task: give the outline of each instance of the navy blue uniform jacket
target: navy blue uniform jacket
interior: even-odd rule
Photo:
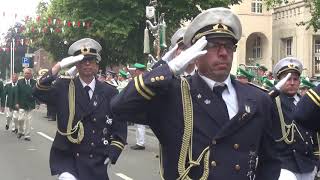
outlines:
[[[66,137],[57,132],[52,145],[50,155],[50,166],[52,175],[60,174],[64,172],[68,172],[72,174],[80,180],[104,180],[108,179],[107,168],[104,164],[104,161],[108,156],[113,164],[116,162],[125,145],[127,136],[127,127],[125,122],[119,121],[112,117],[110,106],[111,98],[119,92],[115,88],[105,83],[100,82],[96,80],[96,85],[90,103],[85,93],[86,93],[78,77],[74,79],[75,89],[75,114],[73,127],[80,119],[84,126],[84,137],[80,144],[71,143]],[[69,104],[68,95],[70,79],[64,78],[57,78],[51,75],[51,70],[37,82],[33,95],[41,101],[54,106],[57,111],[57,119],[58,129],[63,132],[66,132],[69,113]],[[52,82],[56,80],[54,84]]]
[[[250,175],[255,176],[257,180],[277,180],[280,172],[280,162],[274,149],[275,142],[272,134],[272,130],[275,113],[275,109],[270,98],[267,94],[256,88],[231,80],[236,91],[238,100],[239,112],[231,120],[222,118],[221,113],[221,104],[217,104],[216,97],[207,84],[197,74],[188,79],[192,98],[193,110],[193,127],[192,144],[193,148],[192,155],[194,161],[205,148],[210,146],[209,167],[209,180],[248,180]],[[142,76],[135,77],[121,93],[113,98],[111,102],[111,108],[115,116],[121,119],[149,125],[159,140],[161,146],[162,164],[163,168],[162,170],[164,178],[171,180],[179,177],[178,164],[184,131],[184,124],[181,89],[181,82],[179,78],[174,76],[167,65],[163,65]],[[202,159],[199,165],[192,167],[188,175],[193,179],[198,179],[202,176],[204,164]],[[185,167],[189,167],[189,161],[185,161]]]

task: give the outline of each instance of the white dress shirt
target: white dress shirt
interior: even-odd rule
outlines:
[[[92,98],[96,83],[96,81],[94,77],[93,80],[88,84],[87,84],[79,77],[81,83],[84,89],[85,86],[89,86],[90,88],[89,92],[90,100]]]
[[[227,87],[222,93],[222,97],[225,102],[227,106],[229,117],[231,119],[238,113],[239,107],[238,109],[238,104],[237,95],[235,90],[231,82],[230,76],[230,74],[224,82],[223,82]],[[213,90],[213,87],[217,84],[215,83],[220,83],[215,81],[204,76],[199,73],[200,77],[205,81],[211,90]]]

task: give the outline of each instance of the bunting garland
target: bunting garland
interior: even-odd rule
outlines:
[[[35,22],[35,25],[31,27],[31,31],[32,33],[36,32],[41,33],[41,32],[46,33],[48,32],[53,33],[59,33],[64,32],[64,28],[80,28],[89,29],[91,26],[91,22],[87,21],[73,20],[67,20],[65,19],[63,20],[59,18],[54,18],[48,17],[50,18],[44,18],[40,16],[36,16],[35,18],[30,17],[32,16],[25,15],[23,19],[26,24],[33,21]],[[15,28],[15,32],[18,33],[25,32],[30,32],[30,28],[25,28],[27,27],[23,26],[18,29],[19,28]],[[15,20],[18,16],[17,12],[13,14],[11,12],[11,17],[14,16]],[[2,14],[3,18],[9,15],[4,11],[3,10]],[[39,27],[40,22],[42,25]]]

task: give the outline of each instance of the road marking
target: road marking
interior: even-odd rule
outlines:
[[[115,174],[125,180],[133,180],[133,179],[121,173],[117,173]]]
[[[41,132],[37,132],[38,134],[42,136],[51,141],[55,140],[51,137]]]

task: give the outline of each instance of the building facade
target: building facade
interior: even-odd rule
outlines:
[[[53,62],[49,57],[48,51],[47,53],[44,49],[40,49],[34,52],[34,72],[36,73],[41,69],[49,69],[53,66]]]
[[[243,1],[240,5],[235,5],[230,8],[238,14],[242,24],[243,32],[241,40],[239,41],[238,48],[234,55],[235,59],[233,68],[233,72],[238,65],[243,64],[249,65],[263,64],[271,71],[274,64],[281,59],[288,56],[293,56],[299,58],[302,62],[305,69],[303,73],[311,77],[320,77],[320,32],[313,32],[313,27],[307,30],[306,26],[298,25],[302,22],[311,19],[310,6],[303,0],[288,1],[289,3],[278,6],[269,11],[266,8],[263,0],[251,0],[247,1]]]

